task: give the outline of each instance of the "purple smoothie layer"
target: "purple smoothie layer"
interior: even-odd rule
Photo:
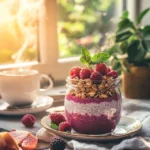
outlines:
[[[108,96],[110,97],[104,98],[89,98],[81,99],[80,97],[74,96],[70,94],[68,94],[67,96],[66,94],[66,99],[72,101],[76,102],[77,103],[82,103],[86,104],[87,103],[92,103],[90,102],[94,103],[109,102],[113,101],[113,100],[117,101],[121,99],[120,95]]]
[[[76,113],[71,114],[66,111],[65,111],[68,122],[69,122],[74,130],[80,133],[89,134],[103,134],[112,132],[115,128],[120,118],[120,115],[116,115],[110,118],[107,117],[107,115],[102,114],[99,116],[92,116],[86,115],[88,114],[83,115]]]

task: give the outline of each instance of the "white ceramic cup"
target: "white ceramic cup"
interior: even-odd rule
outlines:
[[[40,91],[40,93],[48,90],[52,88],[53,87],[53,83],[52,79],[48,76],[44,74],[40,74],[37,70],[25,70],[21,69],[23,70],[6,71],[0,72],[0,95],[1,95],[3,100],[4,100],[11,105],[24,105],[33,103],[38,97]],[[49,82],[50,83],[48,88],[46,89],[40,89],[40,79],[42,78],[46,78]]]

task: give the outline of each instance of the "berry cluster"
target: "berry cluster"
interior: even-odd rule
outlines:
[[[98,64],[96,64],[95,68],[93,68],[91,69],[86,67],[86,68],[75,67],[71,68],[70,73],[70,77],[68,81],[68,83],[76,86],[72,86],[75,88],[70,89],[69,95],[70,93],[72,96],[76,96],[82,99],[84,99],[88,97],[93,98],[106,98],[108,97],[116,94],[115,85],[115,80],[118,76],[117,72],[115,70],[111,70],[106,64],[102,63]]]
[[[56,124],[58,127],[59,131],[65,131],[65,132],[69,131],[70,133],[71,129],[71,126],[66,120],[64,116],[60,113],[51,113],[49,116],[52,122]]]
[[[80,79],[86,79],[90,78],[93,81],[98,81],[103,80],[103,76],[113,77],[112,78],[114,79],[118,77],[118,75],[116,71],[115,70],[111,70],[110,68],[105,65],[107,64],[101,63],[100,64],[96,64],[95,69],[84,68],[76,67],[71,68],[70,72],[70,76],[72,79],[78,77]]]

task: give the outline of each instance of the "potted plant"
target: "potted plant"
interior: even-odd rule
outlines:
[[[111,55],[113,59],[112,60],[113,69],[117,70],[122,73],[123,77],[123,88],[125,96],[125,97],[130,98],[137,98],[146,99],[150,98],[150,25],[141,26],[141,22],[143,18],[150,10],[150,8],[147,8],[138,15],[136,23],[135,23],[128,18],[129,13],[127,12],[129,11],[124,11],[117,25],[117,30],[114,35],[114,44],[109,48],[109,52]]]

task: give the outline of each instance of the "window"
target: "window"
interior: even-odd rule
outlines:
[[[17,60],[23,62],[39,60],[38,64],[32,66],[33,69],[36,69],[44,73],[51,74],[55,80],[64,80],[68,74],[69,69],[73,66],[80,65],[79,61],[77,61],[76,57],[71,56],[79,56],[80,52],[80,47],[83,45],[87,47],[92,50],[99,46],[100,46],[100,42],[103,36],[108,31],[104,29],[107,29],[112,32],[115,28],[115,23],[112,27],[113,16],[119,16],[118,12],[121,8],[121,4],[122,0],[108,0],[104,1],[100,0],[91,1],[87,0],[29,0],[13,0],[13,5],[10,5],[10,1],[9,0],[5,1],[1,1],[0,3],[4,3],[6,5],[12,6],[11,10],[15,14],[13,18],[17,18],[17,13],[22,11],[22,15],[28,16],[28,18],[22,17],[20,13],[20,17],[22,24],[26,29],[23,33],[27,40],[27,41],[21,39],[21,35],[19,33],[16,37],[19,42],[18,44],[22,42],[26,47],[28,39],[33,38],[34,44],[29,44],[28,48],[24,48],[24,55],[22,55],[17,50],[21,47],[16,48],[14,53],[10,55],[13,59],[13,63]],[[71,15],[71,19],[65,14],[66,18],[69,19],[67,22],[73,22],[74,28],[78,34],[71,34],[75,32],[72,32],[69,33],[64,30],[71,23],[65,24],[66,19],[61,16],[61,9],[64,13],[66,10],[64,9],[69,9],[69,15]],[[25,10],[23,14],[23,12],[25,5],[27,9],[31,8],[28,14]],[[34,52],[34,55],[31,55],[31,59],[30,59],[28,51]],[[111,21],[108,28],[104,27],[107,26],[107,20]],[[40,9],[43,3],[46,9]],[[76,20],[72,20],[77,12]],[[108,19],[107,19],[107,15],[108,11],[110,15]],[[18,59],[14,56],[19,53]],[[78,25],[80,31],[77,32]],[[89,14],[86,17],[86,11]],[[108,9],[113,6],[112,10]],[[30,15],[36,18],[29,17]],[[69,41],[72,39],[73,43]],[[91,28],[95,25],[94,29]],[[67,43],[63,42],[67,40]],[[26,53],[27,57],[24,57]],[[21,6],[20,4],[25,4]],[[30,21],[33,19],[35,21]],[[19,58],[20,55],[22,59]],[[40,16],[37,15],[40,13]],[[80,13],[82,14],[80,17]],[[105,19],[102,21],[101,19]],[[9,41],[9,45],[11,45]],[[13,44],[16,42],[12,42]],[[70,51],[69,53],[66,51]],[[22,44],[19,45],[23,46]]]
[[[80,2],[84,0],[81,0],[62,0],[64,1],[56,0],[46,0],[45,2],[47,19],[45,18],[41,18],[40,25],[40,29],[42,29],[40,32],[40,59],[42,63],[47,64],[47,67],[42,66],[37,68],[41,70],[47,72],[49,71],[56,80],[64,80],[68,74],[69,69],[73,66],[76,66],[81,65],[76,57],[62,58],[64,57],[73,56],[79,56],[80,53],[79,53],[81,45],[77,45],[76,42],[77,41],[75,38],[77,37],[74,37],[74,44],[73,43],[74,48],[77,53],[77,55],[75,55],[72,53],[68,55],[65,51],[67,50],[71,51],[71,47],[70,50],[68,44],[62,42],[63,40],[66,41],[66,39],[63,34],[62,36],[63,31],[61,27],[65,20],[61,20],[59,16],[60,12],[60,5],[68,5],[68,3],[72,3],[71,4],[73,8],[75,6],[72,4]],[[91,33],[93,36],[96,43],[96,47],[98,44],[98,42],[101,37],[101,32],[103,29],[100,30],[95,33],[94,29]],[[90,36],[90,32],[85,32],[89,29],[87,29],[76,38],[81,39],[87,36]],[[122,0],[118,0],[118,1],[114,6],[118,5],[116,6],[117,10],[122,9],[121,4]],[[106,9],[103,5],[103,10],[108,10],[108,6],[110,6],[110,4],[108,0],[106,4]],[[92,42],[91,45],[88,45],[90,49],[94,48],[94,42]],[[105,15],[108,16],[103,12],[102,12],[105,19]],[[99,2],[100,4],[100,0],[94,1],[95,2]],[[110,1],[116,2],[116,0],[112,0]],[[89,2],[89,0],[85,0],[84,1]],[[93,12],[90,17],[92,18]],[[113,29],[112,27],[110,31],[114,30]],[[85,19],[85,23],[87,24],[87,22]],[[99,21],[98,23],[102,23],[102,20],[101,22]],[[72,7],[71,9],[70,11],[72,11]],[[66,47],[62,47],[66,45]],[[92,11],[92,7],[91,10],[89,11]],[[98,12],[101,13],[101,11]],[[119,16],[119,14],[116,15]],[[78,48],[78,53],[77,51]],[[43,69],[46,68],[48,69]]]
[[[7,64],[16,64],[20,63],[37,61],[38,59],[38,25],[39,11],[42,5],[41,1],[31,0],[11,0],[13,1],[8,0],[7,0],[0,1],[0,30],[0,65]]]
[[[60,58],[77,56],[80,55],[80,48],[81,46],[85,46],[91,50],[93,51],[102,45],[106,35],[106,33],[114,31],[116,26],[116,20],[118,19],[119,15],[119,11],[120,7],[119,6],[120,0],[95,0],[91,1],[87,0],[57,0],[58,12],[58,21],[57,25],[58,29],[58,38],[59,52],[59,56]]]

